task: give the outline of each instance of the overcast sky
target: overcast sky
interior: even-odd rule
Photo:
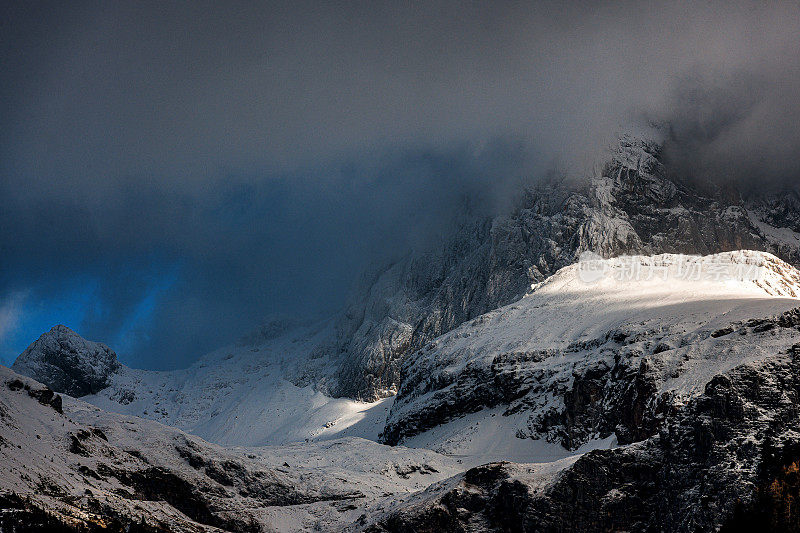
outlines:
[[[685,165],[700,175],[749,181],[794,179],[799,173],[800,11],[796,2],[775,3],[521,2],[60,2],[3,2],[0,12],[0,361],[6,364],[48,327],[62,322],[87,337],[109,343],[128,364],[153,368],[183,367],[203,353],[238,336],[269,313],[321,314],[338,308],[357,273],[370,261],[414,246],[443,231],[454,205],[465,195],[477,196],[488,209],[502,209],[502,192],[522,178],[533,179],[554,164],[579,174],[598,162],[619,132],[648,132],[648,123],[670,124]]]

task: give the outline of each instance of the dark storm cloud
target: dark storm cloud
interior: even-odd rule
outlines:
[[[682,79],[661,122],[666,135],[665,147],[667,158],[683,178],[716,183],[732,183],[744,189],[800,185],[800,86],[800,71],[796,62],[782,61],[775,62],[773,57],[771,62],[749,71],[732,73],[716,76],[697,74]]]
[[[34,301],[77,279],[92,279],[90,304],[78,329],[86,335],[108,340],[127,335],[135,360],[150,365],[181,365],[204,349],[231,338],[263,314],[276,311],[311,312],[335,308],[356,273],[371,259],[414,247],[441,232],[464,196],[477,197],[482,208],[495,210],[518,181],[538,175],[554,161],[578,171],[591,166],[620,131],[646,129],[649,122],[665,125],[685,172],[704,176],[747,175],[786,181],[796,174],[800,10],[793,4],[715,3],[436,2],[260,3],[238,2],[28,2],[2,8],[0,99],[0,253],[0,315],[25,320],[8,302]]]

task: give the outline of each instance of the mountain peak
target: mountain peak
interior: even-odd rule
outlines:
[[[98,392],[107,386],[109,377],[119,370],[120,366],[115,353],[105,344],[86,340],[65,325],[56,325],[43,334],[22,353],[12,365],[12,369],[45,384],[54,390],[78,397]]]

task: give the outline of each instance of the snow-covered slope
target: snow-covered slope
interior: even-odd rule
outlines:
[[[332,362],[318,355],[317,346],[330,336],[330,324],[295,325],[268,323],[261,329],[268,334],[252,335],[238,344],[212,352],[187,369],[168,372],[145,371],[123,367],[110,377],[107,388],[82,399],[106,410],[150,418],[224,445],[262,445],[353,436],[376,440],[383,427],[392,399],[364,403],[345,398],[332,398],[320,391],[318,376],[333,373]]]
[[[387,442],[426,447],[448,453],[482,454],[486,460],[531,460],[548,452],[557,459],[560,445],[570,449],[589,446],[607,446],[609,436],[620,442],[636,442],[654,433],[667,414],[701,392],[710,378],[746,362],[764,359],[786,350],[800,340],[800,319],[800,271],[767,253],[744,251],[700,257],[668,254],[651,257],[624,257],[608,260],[592,259],[565,268],[533,288],[520,301],[481,316],[435,340],[403,361],[404,379],[393,404],[384,437]]]
[[[464,469],[456,461],[427,451],[385,446],[356,437],[284,447],[225,448],[151,421],[106,412],[79,400],[58,397],[41,384],[0,366],[0,530],[16,531],[15,527],[25,526],[24,531],[84,531],[84,526],[104,531],[339,531],[369,509],[381,510],[389,500],[423,489]]]
[[[55,390],[79,397],[106,410],[156,420],[224,445],[262,445],[353,436],[376,440],[383,427],[392,398],[366,403],[344,398],[333,398],[323,393],[325,376],[335,373],[335,363],[323,356],[318,347],[329,341],[332,331],[329,321],[302,325],[283,318],[268,321],[238,343],[205,355],[189,368],[173,371],[151,371],[129,368],[117,362],[116,355],[105,345],[85,340],[65,326],[56,326],[44,334],[20,355],[12,368],[48,385]]]

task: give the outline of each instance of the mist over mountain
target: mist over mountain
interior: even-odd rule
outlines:
[[[0,352],[7,363],[44,330],[63,321],[88,337],[112,344],[127,364],[157,368],[184,367],[209,348],[234,339],[273,312],[316,316],[340,309],[362,270],[446,235],[465,209],[497,214],[513,204],[519,187],[549,176],[584,176],[603,162],[620,132],[644,133],[665,142],[665,159],[680,177],[704,183],[733,182],[739,189],[794,186],[798,173],[797,97],[800,72],[797,6],[791,3],[712,3],[687,7],[663,3],[482,3],[436,2],[404,7],[388,2],[322,6],[312,3],[245,5],[90,2],[30,2],[2,7],[0,131],[0,251]]]

